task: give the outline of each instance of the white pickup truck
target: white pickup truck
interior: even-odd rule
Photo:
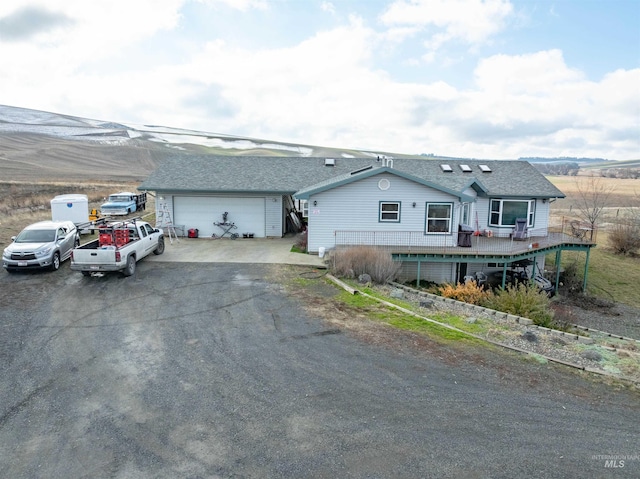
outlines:
[[[151,253],[158,255],[164,252],[164,238],[162,230],[153,227],[148,223],[134,219],[126,221],[107,224],[99,226],[99,238],[74,249],[71,256],[71,269],[75,271],[81,271],[83,275],[88,276],[92,273],[103,272],[121,271],[126,277],[134,274],[137,262]]]

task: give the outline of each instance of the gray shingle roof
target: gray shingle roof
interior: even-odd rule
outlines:
[[[298,191],[323,184],[329,185],[343,180],[344,175],[368,166],[383,166],[376,158],[335,158],[335,166],[325,166],[325,158],[303,157],[239,157],[178,155],[162,160],[155,171],[139,186],[138,190],[192,192],[197,193],[239,193],[293,194]],[[394,158],[393,168],[447,190],[461,192],[474,183],[482,185],[488,196],[531,197],[562,197],[566,196],[528,162],[517,160],[466,160],[416,159]],[[443,172],[440,164],[450,164],[452,172]],[[478,165],[487,165],[492,172],[483,173]],[[471,172],[464,172],[459,168],[461,164],[469,165]]]

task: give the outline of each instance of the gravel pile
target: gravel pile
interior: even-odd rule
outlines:
[[[482,338],[534,354],[541,362],[545,362],[547,358],[631,380],[640,383],[640,342],[634,340],[622,339],[589,331],[581,334],[583,339],[578,339],[576,334],[562,334],[532,325],[525,325],[489,310],[473,308],[463,303],[438,300],[407,288],[402,288],[402,292],[396,287],[386,285],[374,287],[379,293],[389,297],[397,297],[402,296],[402,300],[411,303],[417,313],[431,319],[439,312],[453,314],[465,318],[468,323],[476,323],[483,326],[480,331],[472,333]]]

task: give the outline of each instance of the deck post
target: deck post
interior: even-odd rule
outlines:
[[[534,278],[535,278],[537,262],[537,257],[535,256],[533,256],[532,273],[531,275],[533,279]]]
[[[588,272],[588,268],[590,253],[591,248],[588,248],[586,252],[585,268],[584,271],[583,285],[582,290],[583,288],[583,293],[586,293],[587,281]]]
[[[503,266],[502,282],[501,286],[504,291],[506,284],[507,261],[505,262],[504,261]]]
[[[421,278],[420,270],[421,262],[419,258],[417,261],[417,272],[416,287],[419,288],[420,286],[420,276]]]
[[[555,290],[558,291],[560,274],[561,264],[561,249],[558,249],[556,252],[555,267],[556,265]]]

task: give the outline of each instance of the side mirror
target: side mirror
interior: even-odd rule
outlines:
[[[11,241],[15,241],[16,237],[17,236],[11,236]]]
[[[66,235],[62,235],[58,237],[57,241],[61,241],[65,239],[66,237]]]
[[[154,231],[155,233],[159,233],[159,229],[157,228],[155,228]]]

